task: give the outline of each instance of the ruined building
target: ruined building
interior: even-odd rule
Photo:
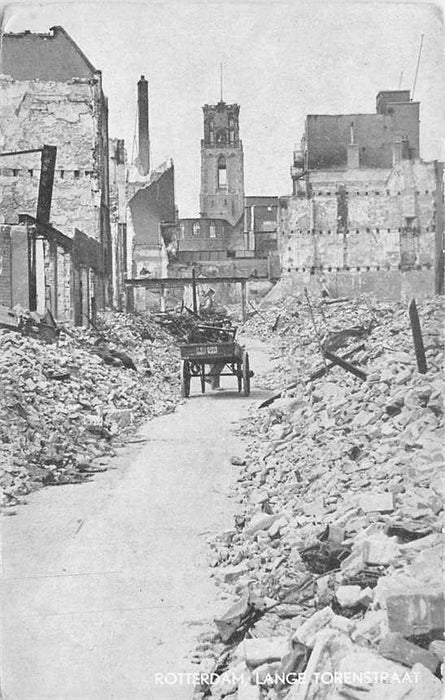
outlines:
[[[73,318],[79,323],[91,312],[93,302],[99,307],[112,302],[112,251],[109,214],[108,113],[107,101],[103,93],[101,72],[94,67],[73,40],[62,27],[53,27],[48,34],[35,34],[28,31],[3,35],[0,72],[0,153],[36,149],[48,144],[57,148],[50,218],[51,227],[65,237],[57,239],[66,243],[65,254],[71,246],[72,262],[56,258],[51,261],[46,240],[39,255],[60,281],[57,290],[51,287],[49,274],[44,284],[47,290],[45,300],[62,320]],[[1,215],[3,224],[17,225],[19,215],[35,217],[41,165],[38,153],[31,153],[0,158]],[[75,301],[74,308],[70,300],[70,293]],[[10,235],[14,238],[14,230],[10,228]]]
[[[127,157],[124,140],[119,139],[109,139],[109,194],[110,216],[110,227],[112,250],[111,255],[112,259],[113,307],[120,311],[125,307],[126,300],[125,287],[125,280],[129,268],[127,234]]]
[[[277,230],[279,197],[275,196],[269,196],[262,195],[258,196],[245,196],[244,229],[247,238],[247,248],[254,251],[255,258],[266,258],[274,254],[278,247],[277,243],[278,237]]]
[[[208,264],[227,274],[237,271],[266,274],[268,255],[277,249],[277,221],[278,197],[246,197],[244,190],[244,158],[242,141],[240,137],[239,115],[240,109],[239,104],[228,104],[221,99],[217,105],[203,105],[203,138],[201,142],[201,184],[199,217],[181,219],[175,260],[179,265]]]
[[[333,294],[347,295],[365,291],[396,298],[440,292],[443,284],[442,244],[443,240],[443,163],[421,161],[419,153],[419,103],[411,101],[409,91],[388,91],[377,94],[376,114],[324,115],[307,116],[301,150],[295,152],[292,169],[293,195],[280,198],[279,241],[282,273],[287,285],[297,289],[309,285]]]
[[[173,161],[165,162],[152,170],[151,166],[150,147],[148,82],[143,74],[138,82],[137,96],[138,114],[138,151],[135,163],[129,167],[127,189],[128,194],[127,209],[127,234],[128,246],[131,241],[131,274],[132,278],[145,277],[157,278],[167,277],[168,257],[167,249],[170,243],[177,238],[177,211],[175,203],[174,172]],[[133,299],[134,307],[138,310],[144,310],[150,303],[150,294],[143,289],[135,289]]]

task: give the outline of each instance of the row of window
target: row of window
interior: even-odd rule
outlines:
[[[201,226],[200,222],[196,221],[192,225],[192,232],[194,236],[199,236],[201,233]],[[209,238],[216,238],[216,225],[212,222],[209,226]],[[185,225],[181,223],[181,237],[184,238],[185,236]]]
[[[304,230],[300,229],[296,230],[292,229],[287,235],[289,239],[294,234],[309,235],[318,233],[319,235],[326,234],[342,234],[346,233],[349,234],[354,233],[358,234],[363,232],[370,233],[374,233],[378,234],[387,231],[388,233],[395,232],[402,233],[408,230],[415,234],[421,231],[416,227],[408,226],[401,228],[393,228],[383,229],[377,228],[373,229],[369,228],[338,230],[340,229],[332,230],[320,230],[312,229]],[[424,231],[428,232],[430,231],[435,231],[435,226],[434,224],[430,227],[425,227]],[[282,235],[285,235],[284,230]]]
[[[387,190],[383,193],[377,190],[369,192],[370,191],[359,192],[361,191],[353,191],[346,190],[342,192],[346,195],[355,194],[358,196],[368,196],[369,194],[378,196],[382,194],[385,195],[392,195],[396,194],[400,196],[402,191],[398,191],[397,193]],[[313,196],[326,196],[337,195],[341,193],[341,189],[333,192],[329,191],[323,191],[313,192]],[[420,195],[423,193],[417,189],[415,192],[416,195]],[[424,193],[429,195],[430,191],[429,190],[425,190]]]
[[[386,271],[397,270],[402,270],[402,264],[394,265],[388,265],[362,266],[349,266],[339,267],[331,266],[303,267],[293,267],[295,268],[287,267],[287,273],[296,272],[309,272],[312,276],[318,271],[328,272],[361,271],[378,271],[382,270]],[[427,269],[432,269],[432,263],[426,263],[424,264],[418,264],[413,266],[416,270]]]
[[[4,176],[10,176],[17,177],[22,176],[26,174],[30,177],[38,176],[40,173],[40,169],[26,169],[28,170],[22,168],[18,169],[5,168],[0,170],[0,174]],[[72,176],[76,179],[80,179],[83,174],[86,177],[90,177],[94,175],[94,171],[68,170],[62,169],[56,172],[62,180],[67,176]]]

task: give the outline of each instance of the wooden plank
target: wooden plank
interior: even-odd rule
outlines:
[[[328,359],[334,364],[338,366],[364,381],[366,380],[367,376],[365,372],[347,362],[342,358],[329,351],[324,351],[324,356]]]
[[[124,281],[127,288],[138,287],[142,287],[155,289],[159,289],[163,284],[167,287],[182,287],[185,285],[193,285],[193,277],[163,277],[161,278],[128,278]],[[216,284],[235,283],[245,283],[254,278],[243,276],[218,276],[214,277],[196,277],[197,284],[208,284],[212,285]],[[262,279],[267,279],[267,277],[256,277],[255,280]]]
[[[241,302],[242,320],[243,324],[246,320],[246,282],[243,280],[241,283]]]
[[[301,382],[301,380],[297,380],[286,386],[283,391],[278,393],[267,399],[261,404],[260,404],[259,408],[263,408],[268,406],[272,404],[277,399],[281,398],[283,392],[297,387]],[[326,374],[328,370],[334,367],[334,363],[330,363],[316,371],[310,375],[309,379],[303,381],[304,384],[307,384],[320,378]],[[364,345],[362,344],[353,348],[348,352],[343,355],[341,359],[344,360],[360,350],[364,349]]]
[[[193,267],[192,276],[192,295],[193,311],[196,315],[198,311],[197,296],[196,273],[196,272],[194,268]]]
[[[409,314],[416,358],[419,373],[425,374],[427,371],[427,366],[424,346],[421,328],[415,299],[413,298],[409,305]]]

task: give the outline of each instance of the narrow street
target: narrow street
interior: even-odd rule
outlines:
[[[2,518],[3,574],[3,697],[7,700],[111,700],[180,700],[191,697],[192,685],[154,686],[154,673],[178,673],[198,670],[188,657],[201,633],[210,628],[218,607],[228,607],[213,582],[207,564],[207,537],[232,525],[233,505],[227,494],[239,468],[231,466],[229,457],[243,450],[235,434],[236,422],[246,414],[250,405],[268,394],[253,386],[250,399],[236,394],[234,378],[222,379],[224,391],[199,394],[199,382],[192,383],[192,395],[176,412],[145,423],[131,443],[114,458],[107,472],[98,474],[88,483],[47,488],[29,496],[27,504],[19,507],[15,516]],[[247,344],[256,375],[268,366],[266,348]]]

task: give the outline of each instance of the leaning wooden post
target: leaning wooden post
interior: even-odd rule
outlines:
[[[414,297],[409,304],[409,314],[413,338],[418,370],[420,373],[425,374],[427,370],[426,358],[421,329],[416,303]]]
[[[197,296],[196,281],[196,273],[195,268],[193,268],[192,273],[192,289],[193,311],[196,315],[198,312]]]
[[[246,281],[244,280],[242,281],[241,282],[241,302],[242,320],[243,324],[246,320]]]
[[[166,299],[165,298],[165,285],[161,285],[160,294],[160,310],[161,312],[165,312],[166,305],[165,304]]]

